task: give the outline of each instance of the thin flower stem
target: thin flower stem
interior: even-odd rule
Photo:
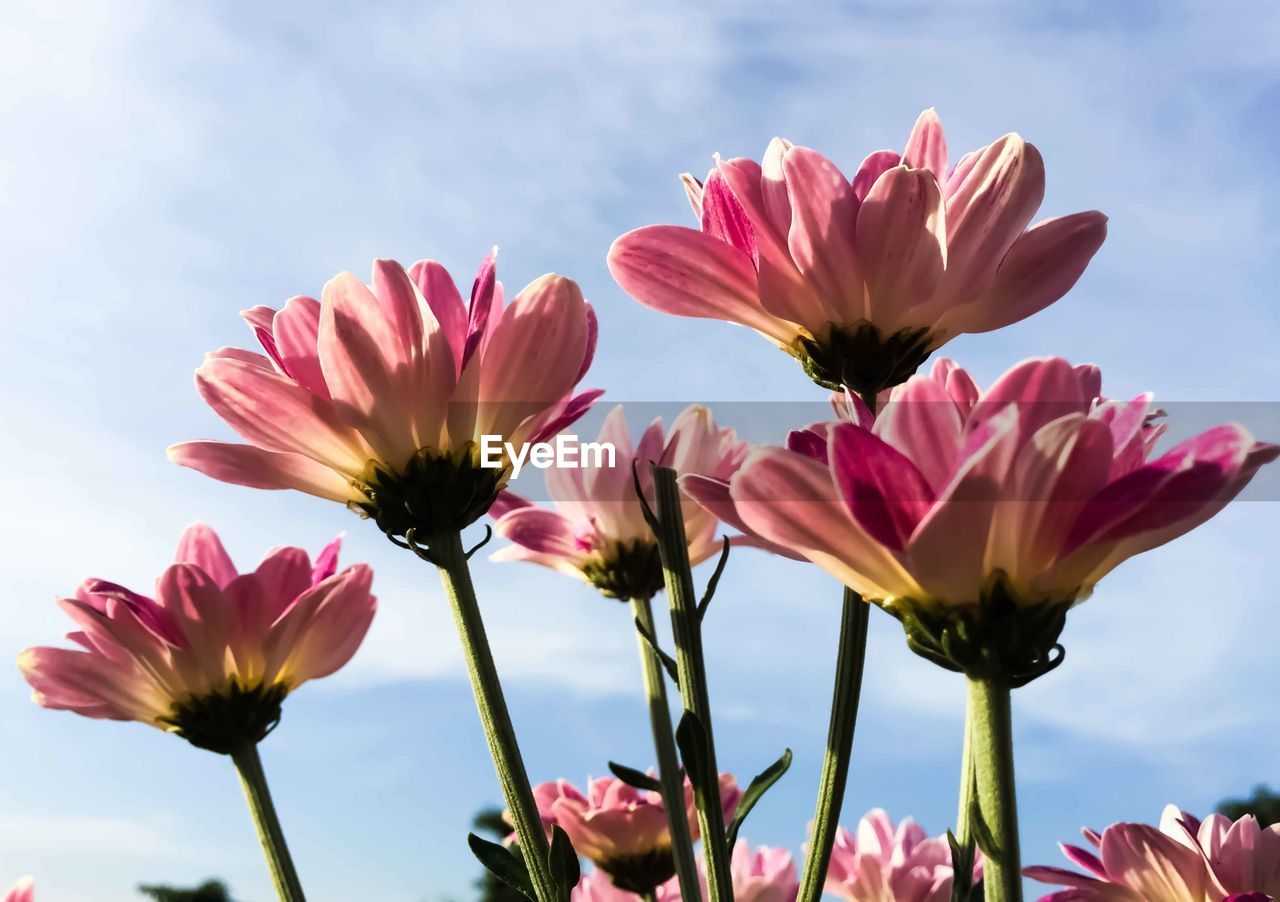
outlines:
[[[682,899],[699,899],[700,887],[685,803],[683,777],[678,761],[662,663],[656,651],[638,629],[637,640],[644,673],[644,680],[663,800],[667,814],[674,861]],[[636,622],[651,636],[656,636],[651,601],[645,597],[630,600]]]
[[[237,770],[278,895],[282,902],[305,902],[305,896],[286,843],[285,837],[274,806],[256,743],[247,743],[230,755]]]
[[[832,852],[849,771],[864,665],[870,605],[851,589],[845,588],[835,678],[827,744],[821,774],[815,815],[797,902],[813,902],[821,896]]]
[[[444,587],[449,598],[465,657],[479,714],[505,800],[515,827],[520,847],[538,902],[558,902],[559,892],[550,872],[548,841],[536,806],[487,638],[459,532],[452,532],[436,538],[429,546],[438,564]]]
[[[960,785],[955,836],[958,842],[962,847],[968,844],[972,837],[971,817],[976,789],[976,779],[972,737],[973,725],[973,700],[970,694],[966,699]]]
[[[1020,854],[1017,817],[1009,685],[1000,679],[970,677],[968,681],[972,716],[972,742],[981,833],[988,840],[984,846],[984,882],[986,902],[1022,902]]]
[[[654,466],[653,477],[657,514],[657,533],[673,627],[679,684],[685,711],[691,713],[700,724],[706,740],[696,776],[686,754],[685,762],[693,782],[706,866],[708,897],[714,902],[732,902],[733,894],[714,740],[697,599],[693,584],[679,490],[675,471],[668,467]]]

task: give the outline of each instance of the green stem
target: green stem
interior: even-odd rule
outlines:
[[[969,697],[972,710],[972,742],[980,823],[979,830],[984,839],[984,882],[986,902],[1022,902],[1021,874],[1015,786],[1009,685],[1000,679],[968,677]]]
[[[557,902],[559,894],[549,868],[549,845],[534,799],[487,638],[459,532],[450,532],[430,543],[454,615],[484,732],[529,875],[538,902]]]
[[[282,902],[304,902],[305,897],[285,840],[284,834],[273,803],[256,743],[248,743],[230,755],[237,769],[278,896]]]
[[[972,737],[973,727],[973,703],[971,694],[966,699],[960,785],[955,836],[962,848],[968,843],[972,836],[972,827],[971,820],[976,790],[976,779]]]
[[[685,804],[683,778],[678,761],[662,663],[656,651],[637,628],[637,638],[644,675],[644,680],[663,800],[667,814],[674,861],[683,899],[698,899],[701,891]],[[635,598],[630,601],[636,624],[651,636],[656,637],[651,601],[646,598]]]
[[[708,896],[713,902],[732,902],[733,895],[713,733],[697,598],[694,590],[682,512],[681,499],[675,471],[668,467],[654,466],[653,476],[657,513],[657,533],[673,627],[679,683],[684,709],[699,721],[706,738],[701,773],[692,775],[705,861]]]
[[[817,803],[809,846],[797,902],[815,902],[822,894],[836,834],[848,776],[864,666],[870,605],[851,589],[845,588],[833,696],[826,751],[821,772]]]

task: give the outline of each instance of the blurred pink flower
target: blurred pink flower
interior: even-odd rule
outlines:
[[[824,888],[826,892],[852,902],[950,902],[953,872],[950,846],[945,836],[931,837],[909,817],[895,826],[885,811],[876,808],[862,819],[855,834],[842,826],[838,831]],[[982,874],[980,852],[975,866],[974,883]]]
[[[1063,854],[1086,874],[1055,867],[1030,867],[1023,874],[1037,881],[1071,887],[1042,897],[1041,902],[1142,902],[1154,898],[1168,902],[1265,902],[1280,897],[1280,825],[1263,828],[1251,814],[1233,822],[1221,814],[1212,814],[1202,822],[1170,805],[1163,812],[1159,829],[1144,824],[1116,823],[1100,833],[1087,829],[1082,832],[1095,851],[1061,843]]]
[[[1161,432],[1149,394],[1123,403],[1100,398],[1101,377],[1095,366],[1074,367],[1057,357],[1019,363],[981,394],[965,372],[945,359],[895,390],[874,420],[856,399],[849,403],[855,422],[825,424],[791,435],[788,448],[757,449],[727,484],[686,477],[681,485],[715,514],[810,559],[865,597],[911,624],[977,614],[990,606],[1034,612],[1060,631],[1062,611],[1091,592],[1096,582],[1123,560],[1185,534],[1220,511],[1280,449],[1257,441],[1243,426],[1217,426],[1152,459],[1152,449]],[[1046,624],[1048,646],[1057,634]]]
[[[634,893],[618,888],[603,871],[597,870],[589,874],[583,876],[571,895],[571,902],[634,902],[642,897]],[[663,902],[673,902],[680,899],[677,882],[674,877],[670,881],[657,887],[654,891],[654,898]]]
[[[735,902],[795,902],[799,887],[798,874],[791,854],[787,849],[759,846],[753,850],[745,840],[739,840],[733,851],[731,861],[731,875]]]
[[[565,779],[534,786],[533,794],[539,811],[548,830],[557,824],[564,830],[579,855],[588,859],[609,876],[619,888],[641,893],[660,886],[675,874],[666,808],[659,792],[637,789],[610,775],[590,780],[585,795]],[[720,778],[722,806],[727,816],[733,813],[742,794],[731,774],[722,774]],[[698,840],[699,830],[692,787],[685,778],[685,806],[693,840]]]
[[[760,164],[744,158],[719,159],[703,184],[689,175],[681,176],[701,228],[660,225],[643,227],[619,237],[608,254],[611,272],[623,289],[647,306],[676,315],[721,319],[751,327],[799,359],[814,380],[833,388],[847,385],[864,394],[904,381],[930,352],[960,333],[989,331],[1019,321],[1062,297],[1075,283],[1106,236],[1106,217],[1095,211],[1045,220],[1027,229],[1044,195],[1044,166],[1037,149],[1012,132],[960,158],[949,170],[946,139],[933,109],[921,113],[902,153],[882,149],[866,157],[851,180],[820,153],[775,137]]]
[[[27,876],[18,881],[9,891],[4,898],[3,902],[34,902],[34,885],[32,877]]]
[[[321,301],[295,296],[279,311],[260,306],[244,312],[265,353],[228,348],[211,353],[195,375],[200,395],[249,445],[203,440],[170,447],[170,459],[224,481],[264,489],[295,489],[344,503],[374,517],[385,531],[400,536],[408,530],[458,529],[482,516],[508,476],[508,470],[480,467],[481,436],[496,436],[516,447],[554,435],[581,416],[601,392],[571,393],[591,363],[597,332],[595,316],[574,281],[548,274],[527,285],[504,310],[492,252],[483,262],[466,306],[444,267],[427,259],[406,270],[392,260],[375,261],[371,287],[347,272],[325,285]]]
[[[654,503],[649,461],[673,467],[679,473],[699,473],[726,480],[744,460],[750,448],[728,428],[718,428],[709,409],[694,405],[681,412],[665,437],[661,420],[653,421],[633,448],[621,405],[610,412],[596,441],[601,444],[610,443],[617,451],[612,466],[552,468],[546,472],[547,488],[556,509],[543,509],[507,491],[490,512],[497,518],[495,530],[515,543],[494,553],[493,560],[527,560],[588,581],[607,596],[621,599],[650,597],[662,587],[663,577],[656,541],[635,495],[632,464],[650,503]],[[691,564],[703,561],[718,551],[717,520],[703,507],[686,498],[682,508]]]
[[[44,707],[69,710],[94,719],[135,720],[178,734],[200,747],[227,754],[246,741],[260,741],[278,720],[283,697],[306,681],[330,675],[349,661],[367,632],[376,608],[370,567],[361,563],[336,573],[340,538],[325,548],[314,562],[299,548],[284,547],[270,550],[254,572],[239,574],[214,531],[198,523],[183,533],[174,562],[157,580],[154,600],[111,582],[90,578],[59,604],[81,628],[67,636],[83,650],[43,647],[29,648],[19,657],[19,668],[34,689],[33,700]]]

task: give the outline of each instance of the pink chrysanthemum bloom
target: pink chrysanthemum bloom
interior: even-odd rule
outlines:
[[[1269,902],[1280,897],[1280,825],[1263,828],[1251,814],[1234,822],[1219,813],[1200,821],[1171,805],[1163,811],[1159,829],[1144,824],[1116,823],[1099,833],[1088,828],[1082,833],[1095,851],[1063,843],[1063,854],[1085,873],[1047,866],[1026,868],[1023,874],[1038,881],[1070,888],[1043,896],[1039,902],[1238,902]]]
[[[548,830],[555,824],[565,831],[575,850],[611,878],[617,888],[641,894],[653,890],[670,880],[675,874],[667,812],[660,793],[633,787],[614,777],[590,779],[585,795],[566,780],[543,783],[533,789],[538,809]],[[720,780],[722,807],[728,818],[736,808],[741,793],[732,775],[722,774]],[[685,779],[685,802],[692,838],[696,841],[699,835],[693,788]]]
[[[34,902],[34,885],[32,877],[27,876],[18,881],[9,891],[4,898],[4,902]]]
[[[856,834],[841,826],[838,831],[824,888],[826,892],[852,902],[948,902],[951,897],[953,871],[950,845],[945,837],[929,837],[923,829],[908,817],[895,826],[885,811],[876,808],[860,821]],[[972,875],[975,883],[982,875],[980,852]]]
[[[679,473],[703,473],[726,480],[744,460],[750,448],[730,428],[718,428],[709,410],[691,405],[678,416],[666,436],[660,419],[653,422],[633,447],[621,405],[608,415],[596,442],[614,447],[614,459],[599,466],[549,469],[546,475],[547,489],[556,509],[541,508],[506,491],[492,509],[496,532],[515,543],[493,554],[493,560],[522,560],[536,563],[588,581],[609,598],[650,598],[663,586],[663,573],[656,540],[636,497],[634,481],[637,477],[651,505],[653,501],[651,461],[672,467]],[[686,498],[682,506],[691,564],[698,564],[721,548],[716,536],[717,520],[703,507]]]
[[[1045,220],[1027,229],[1044,195],[1044,167],[1038,150],[1011,133],[949,165],[946,141],[934,110],[926,110],[918,119],[902,154],[884,149],[867,156],[851,180],[819,152],[774,138],[760,164],[744,158],[717,161],[704,183],[682,176],[701,229],[662,225],[643,227],[618,238],[609,254],[610,270],[622,288],[646,306],[677,315],[721,319],[751,327],[798,359],[813,380],[832,389],[848,386],[865,396],[907,379],[931,352],[959,333],[990,331],[1021,320],[1063,296],[1077,280],[1106,236],[1106,217],[1096,211]]]
[[[306,681],[330,675],[348,662],[365,636],[376,608],[370,567],[361,563],[336,573],[339,539],[327,546],[313,563],[303,549],[286,547],[271,550],[253,572],[239,574],[213,530],[198,523],[184,531],[174,562],[157,580],[154,599],[101,579],[86,580],[72,597],[58,602],[81,629],[67,635],[81,650],[46,647],[28,648],[19,658],[19,668],[34,690],[33,701],[47,708],[70,710],[93,719],[136,720],[179,735],[199,747],[226,754],[263,739],[278,722],[284,697]]]
[[[731,877],[735,902],[795,902],[799,888],[798,874],[791,854],[787,849],[762,846],[752,849],[745,840],[739,840],[735,846],[731,859]]]
[[[260,306],[244,312],[265,353],[228,348],[211,353],[195,375],[200,395],[249,445],[201,440],[172,446],[169,458],[220,480],[263,489],[295,489],[343,503],[373,518],[387,535],[403,536],[412,528],[424,539],[462,528],[483,515],[509,477],[510,459],[504,447],[497,467],[486,467],[480,457],[483,438],[517,447],[553,436],[581,416],[601,392],[571,393],[591,363],[597,335],[595,315],[574,281],[548,274],[527,285],[505,309],[492,253],[481,266],[467,306],[443,266],[427,259],[406,270],[393,261],[375,261],[371,286],[344,272],[325,285],[321,299],[294,297],[279,311]]]
[[[1061,658],[1056,642],[1068,608],[1089,595],[1097,581],[1122,561],[1182,535],[1220,511],[1280,449],[1257,441],[1244,427],[1232,424],[1213,428],[1156,457],[1152,452],[1160,431],[1149,394],[1124,403],[1101,398],[1099,370],[1048,357],[1018,364],[981,394],[966,373],[947,360],[897,388],[875,419],[854,399],[855,421],[827,424],[791,435],[788,448],[759,448],[727,483],[686,477],[682,487],[720,517],[805,557],[902,620],[913,649],[939,663],[977,676],[995,670],[1017,684],[1042,673]]]

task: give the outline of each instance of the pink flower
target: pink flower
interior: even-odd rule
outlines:
[[[557,824],[564,830],[579,855],[587,858],[611,878],[616,887],[637,893],[644,893],[666,883],[675,873],[666,807],[659,792],[634,788],[612,776],[589,780],[585,795],[566,780],[538,784],[533,791],[537,807],[548,829]],[[734,778],[726,773],[720,776],[722,806],[727,814],[732,814],[741,795]],[[685,805],[693,839],[697,840],[699,832],[692,787],[685,778]]]
[[[1043,897],[1041,902],[1136,902],[1155,898],[1176,902],[1219,902],[1225,898],[1237,902],[1263,902],[1280,896],[1280,825],[1262,828],[1253,816],[1245,816],[1234,822],[1216,813],[1201,822],[1171,805],[1164,810],[1159,829],[1142,824],[1116,823],[1100,833],[1086,829],[1083,834],[1096,851],[1065,844],[1060,845],[1066,857],[1086,874],[1054,867],[1025,868],[1025,875],[1041,882],[1072,887]]]
[[[916,651],[939,660],[941,635],[959,620],[984,620],[983,629],[966,633],[976,641],[1013,621],[1028,642],[1026,666],[1047,669],[1066,608],[1089,595],[1097,581],[1126,558],[1170,541],[1212,517],[1249,482],[1258,468],[1280,454],[1278,446],[1259,443],[1240,425],[1217,426],[1155,457],[1152,452],[1160,431],[1149,394],[1122,403],[1101,398],[1099,370],[1048,357],[1020,363],[981,394],[965,372],[946,360],[897,388],[875,420],[855,401],[857,422],[826,424],[792,436],[789,447],[758,449],[726,485],[686,478],[683,487],[724,520],[737,520],[764,539],[801,554],[903,620]],[[982,653],[951,634],[947,656],[962,670],[973,672],[957,655]]]
[[[701,229],[662,225],[640,228],[617,239],[609,253],[610,270],[623,289],[647,306],[676,315],[721,319],[751,327],[800,360],[812,379],[833,389],[847,385],[864,395],[905,380],[933,350],[960,333],[989,331],[1019,321],[1062,297],[1075,283],[1106,236],[1106,217],[1096,211],[1049,219],[1027,228],[1044,195],[1044,168],[1039,151],[1016,134],[1008,134],[948,166],[947,141],[933,109],[920,115],[901,155],[885,149],[866,157],[851,180],[818,152],[774,138],[761,164],[745,159],[717,160],[705,182],[682,176]]]
[[[34,902],[34,885],[32,877],[27,876],[18,881],[10,890],[4,898],[4,902]]]
[[[596,442],[612,444],[616,451],[612,465],[547,470],[546,480],[556,510],[542,509],[506,491],[490,513],[497,517],[496,531],[516,543],[493,554],[495,560],[526,560],[587,580],[609,598],[650,598],[664,583],[656,542],[635,495],[632,464],[651,505],[653,501],[650,461],[664,463],[682,473],[701,473],[726,480],[744,460],[749,449],[730,429],[717,427],[709,410],[693,405],[679,415],[665,437],[661,420],[654,420],[633,448],[621,405],[610,412]],[[682,506],[691,563],[696,564],[718,552],[717,521],[706,509],[688,499]]]
[[[946,837],[928,837],[924,830],[909,817],[895,826],[884,810],[875,809],[862,819],[855,834],[842,827],[838,831],[824,888],[826,892],[852,902],[948,902],[951,897],[953,875],[951,851]],[[981,875],[981,855],[975,865],[974,883]]]
[[[154,599],[101,579],[86,580],[72,597],[58,602],[81,629],[67,635],[81,650],[46,647],[29,648],[19,657],[19,668],[34,690],[33,700],[44,707],[74,711],[87,717],[139,721],[182,736],[201,748],[228,754],[246,742],[259,742],[278,722],[283,697],[306,681],[330,675],[349,661],[369,628],[377,604],[370,592],[372,570],[362,563],[336,573],[340,540],[333,541],[313,563],[304,549],[285,547],[271,550],[253,572],[239,575],[214,531],[198,523],[184,531],[175,560],[158,578]]]
[[[504,310],[492,252],[483,262],[466,306],[445,269],[433,261],[420,261],[407,272],[393,261],[375,261],[371,287],[345,272],[325,285],[321,301],[296,296],[279,311],[260,306],[244,312],[265,353],[229,348],[211,353],[195,375],[203,400],[250,444],[191,441],[170,447],[170,459],[224,481],[265,489],[295,489],[346,504],[372,517],[392,536],[414,528],[428,536],[462,527],[482,516],[508,477],[508,467],[483,468],[479,448],[483,436],[494,436],[516,447],[554,435],[581,416],[600,393],[570,394],[591,363],[597,334],[595,316],[574,281],[548,274],[527,285]]]
[[[739,840],[733,851],[731,862],[731,875],[735,902],[795,902],[799,887],[797,871],[790,852],[786,849],[761,846],[752,850],[745,840]]]
[[[598,870],[583,876],[571,895],[571,902],[634,902],[642,897],[634,893],[618,888],[603,871]],[[654,889],[654,898],[663,902],[674,902],[680,898],[677,882],[673,879]]]

